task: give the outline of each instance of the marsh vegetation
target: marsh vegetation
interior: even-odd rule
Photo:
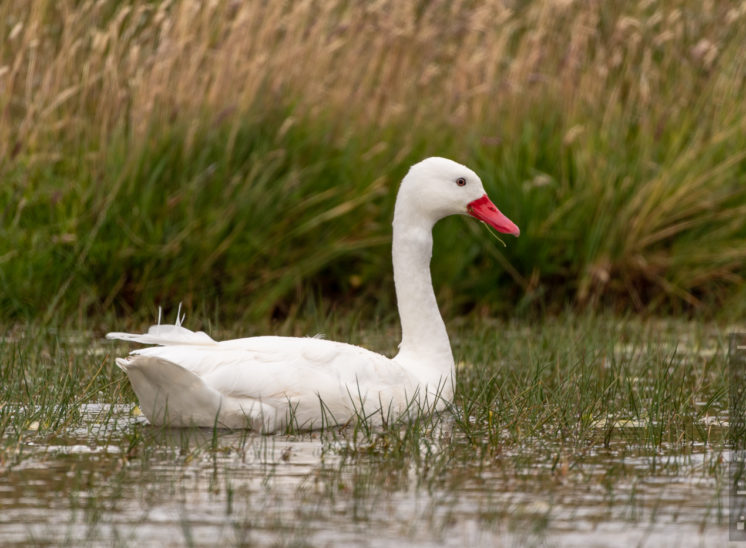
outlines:
[[[746,313],[746,64],[746,4],[733,2],[456,1],[452,2],[259,2],[8,0],[0,3],[0,470],[0,541],[3,545],[190,544],[263,545],[516,544],[722,545],[727,534],[727,412],[726,335]],[[152,428],[138,414],[134,395],[112,359],[129,349],[101,340],[106,330],[138,331],[183,300],[189,328],[206,330],[217,339],[271,333],[300,336],[318,333],[392,355],[398,338],[389,254],[394,196],[408,166],[428,155],[449,156],[476,169],[496,204],[521,227],[521,237],[504,248],[477,225],[450,218],[436,227],[432,274],[459,364],[454,404],[443,414],[370,430],[364,423],[320,432],[259,436],[246,432]]]
[[[443,2],[425,3],[377,2],[362,7],[346,2],[99,2],[10,0],[0,5],[0,226],[0,307],[4,317],[23,318],[97,314],[114,309],[134,319],[153,318],[156,304],[221,305],[221,315],[255,320],[289,314],[314,292],[343,304],[392,306],[390,264],[386,259],[395,189],[408,166],[428,155],[448,156],[477,170],[498,206],[521,227],[523,237],[505,249],[484,238],[480,228],[451,221],[438,230],[434,274],[443,304],[462,312],[478,302],[483,311],[561,310],[570,300],[583,307],[667,311],[717,311],[726,303],[743,311],[746,252],[746,71],[743,61],[746,7],[728,2]]]
[[[154,428],[139,414],[125,376],[112,363],[113,348],[92,333],[21,330],[9,333],[0,347],[3,379],[0,414],[0,535],[6,544],[139,544],[143,543],[255,545],[383,545],[397,541],[417,545],[576,544],[593,540],[605,545],[721,545],[727,535],[727,381],[723,332],[679,322],[642,323],[609,318],[568,316],[538,325],[484,321],[453,324],[456,353],[460,360],[455,405],[438,416],[420,417],[371,429],[363,423],[312,433],[292,432],[267,437],[244,431]],[[341,322],[300,326],[310,331],[325,326],[328,335],[390,353],[394,332],[387,324],[360,327],[340,317]]]

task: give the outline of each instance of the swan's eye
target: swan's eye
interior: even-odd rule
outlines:
[[[466,179],[462,177],[461,177],[457,179],[456,182],[458,186],[465,186],[466,184]]]

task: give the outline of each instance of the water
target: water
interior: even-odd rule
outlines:
[[[243,432],[153,428],[129,405],[82,405],[78,418],[56,436],[34,436],[34,423],[0,465],[0,542],[3,546],[38,545],[92,545],[179,546],[183,545],[446,546],[723,546],[727,541],[727,494],[723,451],[705,443],[692,443],[684,450],[633,448],[623,438],[569,452],[560,450],[554,461],[528,445],[477,462],[466,454],[470,450],[464,442],[464,454],[446,450],[439,435],[415,458],[386,459],[374,450],[367,455],[342,431],[334,441],[317,434],[261,436]],[[724,420],[710,427],[722,430]]]

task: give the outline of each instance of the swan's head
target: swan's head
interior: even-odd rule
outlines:
[[[394,222],[399,217],[417,215],[434,222],[444,217],[455,214],[468,214],[488,224],[500,232],[519,236],[520,230],[514,223],[498,210],[486,194],[480,178],[474,171],[454,161],[438,157],[430,157],[412,166],[402,182],[399,192]]]

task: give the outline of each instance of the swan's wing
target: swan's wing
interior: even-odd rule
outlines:
[[[318,406],[320,396],[325,402],[342,401],[349,405],[350,398],[365,400],[373,397],[377,399],[382,391],[390,392],[393,388],[404,392],[412,390],[413,380],[401,366],[383,356],[353,345],[311,338],[273,337],[257,337],[222,342],[215,346],[175,346],[153,347],[136,350],[132,354],[159,357],[178,364],[199,376],[210,387],[226,396],[251,398],[278,405],[299,404]]]
[[[248,402],[280,414],[291,406],[296,424],[301,427],[311,427],[322,419],[334,423],[344,423],[356,414],[373,415],[380,409],[382,414],[395,413],[413,397],[418,387],[417,380],[395,361],[357,346],[314,338],[275,337],[256,337],[217,342],[202,332],[195,333],[179,326],[153,326],[146,334],[111,333],[106,337],[162,346],[138,349],[132,352],[136,363],[142,357],[156,358],[154,362],[143,362],[154,368],[165,361],[195,376],[207,388],[222,398],[221,406],[234,401],[245,415],[244,403]]]
[[[373,388],[381,384],[394,385],[410,382],[409,374],[399,365],[384,356],[354,345],[314,338],[268,337],[257,337],[220,343],[228,348],[238,348],[252,356],[252,364],[235,368],[221,368],[215,371],[215,380],[227,388],[231,386],[243,388],[243,371],[250,369],[254,380],[260,380],[264,395],[284,394],[289,395],[290,391],[283,387],[296,387],[296,392],[329,393],[333,390],[358,385]]]
[[[254,360],[236,367],[221,367],[205,378],[205,382],[221,392],[237,398],[247,397],[271,404],[279,412],[290,407],[295,425],[302,428],[345,423],[356,416],[372,417],[379,413],[387,419],[400,413],[414,395],[417,388],[417,381],[399,364],[379,354],[348,344],[310,338],[258,337],[232,342],[232,346],[240,346],[243,352],[252,353]]]

